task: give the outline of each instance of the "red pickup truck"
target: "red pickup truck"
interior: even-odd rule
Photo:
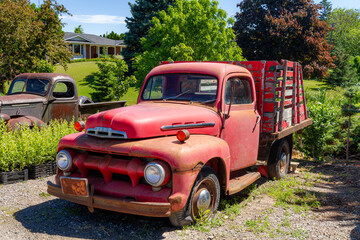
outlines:
[[[209,218],[216,212],[221,194],[230,195],[238,192],[260,178],[261,174],[272,179],[280,179],[287,174],[290,165],[293,142],[291,134],[311,124],[312,120],[308,116],[304,94],[301,65],[295,62],[285,61],[250,61],[244,62],[163,62],[148,74],[139,95],[137,105],[101,112],[89,117],[86,123],[77,122],[76,127],[80,132],[66,136],[59,142],[57,158],[58,170],[54,183],[48,182],[48,193],[79,204],[88,205],[90,212],[97,208],[132,214],[159,217],[169,217],[172,224],[178,226],[192,223],[204,212],[209,213]],[[266,161],[267,165],[257,166],[257,160]]]

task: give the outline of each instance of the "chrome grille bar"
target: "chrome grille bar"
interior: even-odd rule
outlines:
[[[192,124],[174,125],[163,126],[162,125],[161,130],[165,131],[170,130],[186,129],[193,128],[199,128],[210,127],[214,127],[215,125],[215,123],[214,122],[210,122],[208,123],[198,123]]]
[[[105,138],[122,139],[127,139],[127,136],[125,132],[121,131],[114,130],[110,128],[102,127],[94,127],[96,128],[91,128],[87,129],[86,134],[92,136],[101,138]]]

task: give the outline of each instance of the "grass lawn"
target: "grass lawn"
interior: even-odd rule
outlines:
[[[73,77],[77,83],[78,89],[78,95],[80,96],[84,95],[90,97],[90,93],[94,91],[89,87],[85,81],[85,78],[90,75],[99,70],[95,62],[80,62],[78,63],[71,63],[67,65],[67,70],[64,69],[61,65],[57,65],[55,68],[55,72],[58,73],[62,73],[67,74]]]
[[[93,91],[89,86],[86,81],[85,82],[86,77],[91,76],[94,72],[98,71],[98,66],[97,68],[96,62],[80,62],[76,63],[72,63],[68,64],[68,67],[66,71],[62,66],[58,65],[56,66],[55,71],[55,72],[60,73],[64,73],[69,75],[73,77],[77,83],[78,89],[78,95],[80,96],[84,95],[90,97],[90,93],[94,92]],[[127,105],[132,105],[136,104],[137,99],[139,90],[135,88],[130,88],[128,92],[120,99],[123,100],[127,100]]]

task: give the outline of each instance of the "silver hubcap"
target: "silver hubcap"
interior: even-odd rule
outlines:
[[[203,210],[207,210],[209,208],[211,200],[210,194],[208,190],[207,189],[203,189],[200,193],[197,202],[197,208]]]

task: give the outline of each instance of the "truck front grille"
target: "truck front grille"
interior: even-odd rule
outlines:
[[[91,128],[87,129],[86,134],[92,136],[103,138],[124,139],[127,139],[127,136],[125,132],[121,131],[114,130],[110,128],[102,127],[94,127],[96,128]]]

